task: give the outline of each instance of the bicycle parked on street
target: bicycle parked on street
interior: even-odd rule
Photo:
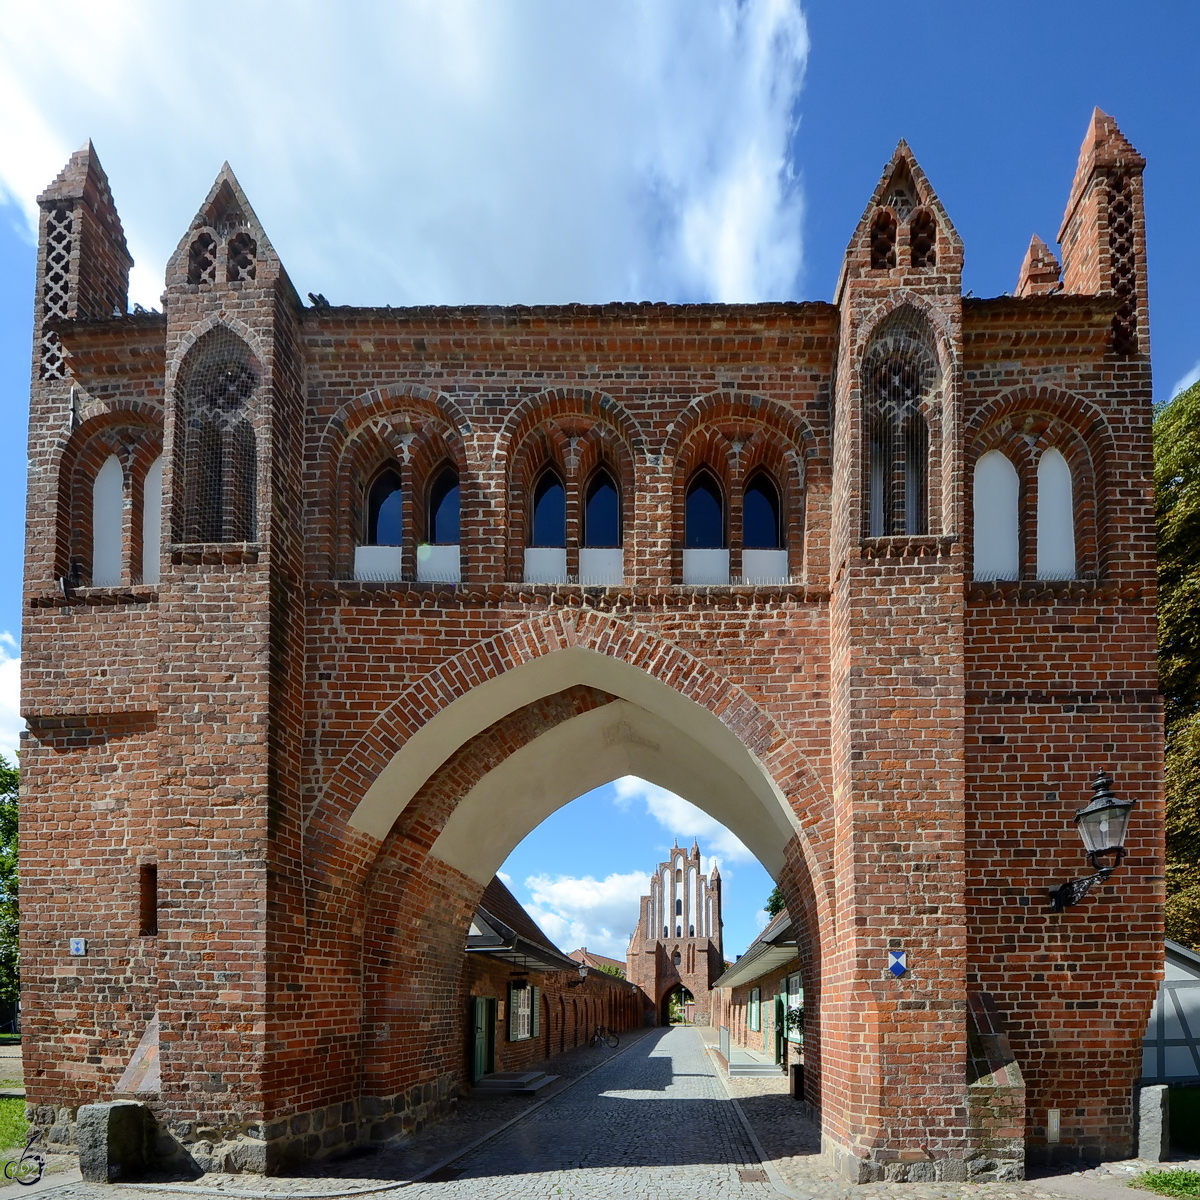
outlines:
[[[594,1048],[605,1045],[611,1048],[616,1048],[619,1044],[619,1039],[616,1033],[602,1025],[598,1025],[591,1039],[590,1045]]]

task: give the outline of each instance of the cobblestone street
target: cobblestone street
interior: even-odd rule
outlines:
[[[633,1197],[646,1200],[705,1200],[709,1197],[765,1198],[781,1195],[817,1200],[1044,1200],[1054,1197],[1118,1200],[1146,1194],[1127,1190],[1122,1180],[1148,1164],[1121,1164],[1046,1180],[988,1184],[877,1184],[853,1187],[836,1180],[818,1154],[819,1136],[787,1095],[783,1078],[723,1080],[706,1045],[713,1031],[679,1027],[652,1031],[617,1052],[576,1052],[560,1060],[565,1074],[560,1090],[547,1100],[464,1101],[460,1115],[430,1128],[418,1140],[354,1158],[317,1164],[304,1175],[272,1178],[208,1175],[194,1183],[109,1186],[45,1181],[59,1200],[142,1200],[163,1194],[289,1200],[366,1194],[385,1195],[400,1189],[414,1200],[564,1200]],[[413,1178],[441,1163],[430,1177]]]

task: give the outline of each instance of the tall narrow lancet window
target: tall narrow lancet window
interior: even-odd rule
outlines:
[[[619,492],[611,474],[604,468],[599,468],[587,483],[584,496],[582,542],[580,553],[580,582],[584,584],[615,585],[622,583],[624,578],[620,500]]]
[[[356,547],[354,572],[356,580],[371,581],[396,581],[402,578],[403,509],[403,492],[400,474],[395,468],[388,466],[379,471],[366,490],[365,521],[361,543]]]
[[[1005,454],[994,449],[981,456],[975,466],[973,486],[974,533],[974,578],[978,580],[1017,580],[1020,573],[1019,542],[1019,477],[1015,467]]]
[[[403,526],[403,496],[400,476],[393,468],[386,468],[378,474],[368,490],[366,545],[401,547]]]
[[[460,488],[458,472],[448,464],[436,473],[429,491],[426,518],[427,541],[417,547],[417,576],[419,581],[458,583],[461,578],[460,545]]]
[[[1038,496],[1037,509],[1037,574],[1039,579],[1073,579],[1076,575],[1073,483],[1069,465],[1059,450],[1052,448],[1043,451],[1038,464],[1037,477]]]
[[[771,477],[761,469],[752,476],[744,491],[742,520],[743,536],[743,574],[746,584],[786,582],[788,577],[787,556],[783,540],[782,515],[779,491]]]
[[[525,581],[537,583],[566,582],[566,492],[561,477],[553,468],[546,468],[535,482],[530,515],[530,536],[525,558]]]
[[[706,585],[728,583],[730,578],[726,530],[726,512],[723,492],[715,477],[707,469],[700,469],[688,485],[685,502],[683,583]]]
[[[94,478],[92,492],[92,586],[113,587],[122,584],[123,564],[123,513],[124,475],[118,456],[109,455]]]
[[[257,453],[252,410],[259,376],[246,345],[228,329],[215,329],[197,343],[180,373],[183,420],[181,486],[174,489],[175,505],[174,522],[184,542],[252,542],[257,536]]]
[[[142,567],[141,576],[143,584],[154,585],[160,583],[160,566],[162,535],[162,491],[163,469],[162,459],[159,455],[148,469],[143,484],[142,517]]]
[[[863,358],[862,379],[864,402],[866,517],[864,531],[867,537],[911,536],[929,533],[929,482],[930,430],[928,416],[939,382],[938,362],[922,319],[904,308],[883,324]]]
[[[871,268],[875,270],[893,268],[897,265],[896,247],[897,235],[897,226],[896,219],[890,211],[883,209],[875,217],[871,225],[870,238]]]
[[[933,215],[926,209],[919,209],[913,216],[910,226],[910,238],[911,264],[913,268],[920,269],[936,267],[936,239],[937,227]]]

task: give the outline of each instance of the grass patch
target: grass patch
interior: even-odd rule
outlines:
[[[25,1100],[18,1098],[0,1098],[0,1149],[7,1149],[24,1146],[28,1136],[28,1124],[25,1119]]]
[[[1175,1197],[1200,1197],[1200,1172],[1186,1169],[1170,1169],[1168,1170],[1154,1170],[1143,1173],[1130,1183],[1131,1187],[1143,1189],[1161,1195]]]

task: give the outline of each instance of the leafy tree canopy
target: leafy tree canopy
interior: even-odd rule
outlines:
[[[1200,382],[1158,410],[1154,418],[1155,498],[1158,551],[1159,672],[1166,717],[1167,936],[1200,950]]]
[[[773,918],[781,912],[787,906],[781,888],[777,884],[770,894],[765,905],[765,910],[769,917]]]

